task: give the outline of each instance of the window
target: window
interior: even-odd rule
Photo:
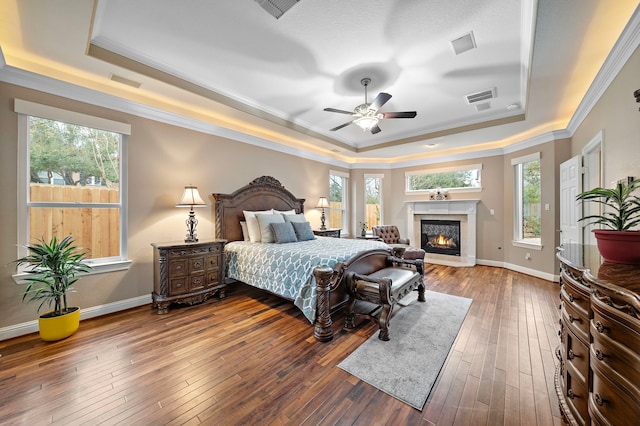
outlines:
[[[15,109],[19,114],[19,151],[19,209],[23,209],[19,216],[19,249],[26,254],[24,246],[42,240],[48,241],[54,236],[60,239],[72,234],[77,245],[87,251],[87,259],[99,272],[120,269],[127,257],[126,240],[126,138],[130,131],[128,125],[20,100],[15,100]]]
[[[405,172],[406,182],[406,191],[411,193],[431,191],[436,189],[461,191],[466,190],[481,190],[481,164],[467,165],[469,166],[443,168],[410,172]]]
[[[369,230],[374,226],[382,224],[382,183],[383,175],[379,174],[364,174],[365,196],[365,217],[364,223],[366,223],[366,229]]]
[[[513,159],[511,162],[514,169],[514,245],[520,245],[526,247],[541,248],[541,184],[540,161],[540,153],[533,154]]]
[[[348,229],[347,224],[347,219],[348,215],[347,211],[348,201],[347,193],[348,183],[348,174],[346,173],[335,171],[330,171],[329,180],[329,201],[331,208],[329,212],[329,227],[334,228],[340,228],[344,230]]]

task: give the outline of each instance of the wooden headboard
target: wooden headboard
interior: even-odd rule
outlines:
[[[252,182],[230,194],[212,194],[215,201],[215,208],[216,238],[225,239],[230,242],[242,240],[243,238],[240,222],[245,220],[243,210],[256,211],[274,209],[284,211],[293,209],[298,213],[304,213],[304,199],[297,198],[292,194],[275,178],[268,176],[263,176],[253,180]]]

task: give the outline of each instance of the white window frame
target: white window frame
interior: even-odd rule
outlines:
[[[29,202],[29,117],[31,116],[73,124],[121,134],[120,153],[120,200],[118,204],[109,204],[91,203],[90,208],[119,208],[120,218],[120,256],[85,260],[93,267],[87,274],[94,274],[128,269],[132,262],[128,258],[128,228],[127,223],[128,177],[127,144],[131,129],[131,125],[110,120],[18,99],[14,99],[14,110],[18,115],[18,186],[17,209],[18,214],[17,233],[18,246],[17,251],[17,259],[28,254],[27,246],[29,242],[29,217],[30,207],[61,207],[66,205],[59,203]],[[25,278],[29,276],[28,272],[21,270],[12,277],[18,283],[26,283]],[[78,207],[78,203],[71,203],[70,207]]]
[[[349,174],[341,171],[329,170],[329,185],[331,185],[331,177],[333,176],[341,178],[342,182],[342,221],[341,228],[344,232],[343,235],[348,235],[349,233],[345,231],[348,230],[349,198],[348,199],[349,193],[348,187],[349,183]]]
[[[365,214],[367,206],[366,199],[366,179],[380,179],[380,203],[379,207],[380,211],[380,224],[384,224],[384,219],[383,198],[384,200],[383,191],[383,184],[384,174],[364,174],[364,178],[363,180],[364,186],[363,190],[364,200],[363,206]],[[371,234],[372,232],[371,230],[367,230],[367,234]],[[371,224],[368,225],[371,226]]]
[[[511,159],[511,163],[514,173],[514,202],[513,221],[514,225],[512,245],[518,247],[536,250],[542,250],[543,246],[542,241],[542,234],[540,238],[540,243],[535,243],[524,239],[522,235],[523,221],[523,214],[522,173],[522,165],[529,162],[539,160],[541,159],[540,151],[530,154]]]
[[[454,166],[431,169],[424,169],[405,172],[405,195],[426,194],[431,192],[435,189],[417,190],[410,189],[409,184],[410,177],[415,176],[435,174],[463,171],[478,170],[479,174],[478,178],[479,182],[479,187],[442,188],[441,189],[450,192],[457,192],[461,193],[468,192],[482,192],[482,183],[481,181],[483,164],[472,164],[464,166]]]

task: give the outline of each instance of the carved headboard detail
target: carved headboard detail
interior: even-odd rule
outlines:
[[[252,182],[230,194],[212,194],[215,201],[215,214],[216,238],[226,239],[228,241],[237,241],[243,239],[240,222],[244,220],[243,210],[256,211],[273,209],[285,211],[293,209],[298,213],[304,213],[304,199],[297,198],[290,192],[275,178],[268,176],[263,176],[253,180]]]

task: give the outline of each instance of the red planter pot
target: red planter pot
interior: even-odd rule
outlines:
[[[640,231],[626,231],[604,230],[592,230],[597,240],[597,246],[601,255],[605,260],[613,263],[628,264],[640,264]]]

